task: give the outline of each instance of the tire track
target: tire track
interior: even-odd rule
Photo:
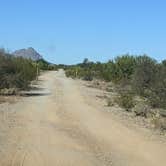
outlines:
[[[13,158],[12,158],[10,166],[24,166],[26,164],[26,160],[28,159],[33,160],[36,164],[36,166],[45,166],[45,162],[43,156],[40,151],[32,147],[22,147],[20,148],[18,149],[20,150],[17,150]]]

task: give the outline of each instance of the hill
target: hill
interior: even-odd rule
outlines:
[[[14,51],[12,54],[17,57],[22,57],[28,59],[30,59],[36,61],[42,59],[42,57],[34,48],[30,47],[26,49],[22,49]]]

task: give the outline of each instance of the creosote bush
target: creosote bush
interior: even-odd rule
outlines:
[[[11,88],[22,89],[26,89],[32,80],[36,78],[36,65],[30,60],[25,59],[18,57],[17,58],[12,56],[12,55],[4,53],[0,53],[0,89],[5,89],[5,88],[9,89]]]
[[[90,81],[94,79],[97,79],[115,83],[115,84],[124,89],[129,87],[129,92],[122,94],[121,99],[122,100],[121,105],[127,108],[127,109],[133,106],[132,97],[126,93],[131,92],[136,95],[141,96],[146,98],[151,106],[155,108],[162,108],[166,109],[166,60],[160,63],[159,63],[154,59],[146,55],[139,56],[127,55],[118,56],[116,59],[110,60],[106,63],[97,62],[95,63],[90,61],[86,58],[82,63],[75,65],[65,67],[66,75],[73,78],[79,78]]]
[[[119,97],[117,97],[116,101],[118,105],[122,107],[123,109],[124,107],[126,111],[131,111],[131,110],[135,105],[134,98],[133,100],[133,95],[132,94],[122,93],[121,93]]]

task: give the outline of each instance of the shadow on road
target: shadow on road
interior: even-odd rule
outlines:
[[[34,97],[43,96],[47,96],[51,94],[50,92],[49,92],[44,88],[33,86],[31,86],[28,91],[22,91],[20,94],[20,96],[27,97]]]
[[[47,93],[41,92],[43,93],[37,92],[24,92],[20,94],[20,96],[25,97],[34,97],[43,96],[47,96],[51,94],[52,93]]]

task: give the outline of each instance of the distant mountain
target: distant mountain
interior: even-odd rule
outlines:
[[[30,59],[36,61],[42,59],[42,57],[34,48],[30,47],[26,49],[23,49],[17,50],[11,54],[15,55],[14,56],[18,57],[22,57],[28,59]]]

